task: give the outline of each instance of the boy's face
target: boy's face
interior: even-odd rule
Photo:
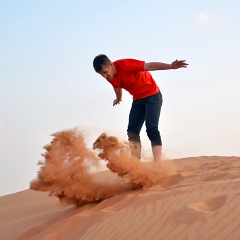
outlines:
[[[97,72],[100,74],[105,78],[108,80],[111,80],[116,73],[116,70],[113,64],[113,63],[108,64],[110,65],[103,65],[103,66],[101,70],[102,71]]]

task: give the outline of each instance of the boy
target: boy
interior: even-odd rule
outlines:
[[[162,103],[162,96],[159,88],[149,72],[150,71],[186,68],[188,64],[183,60],[177,60],[169,64],[158,62],[151,62],[147,63],[143,61],[132,59],[123,59],[112,62],[110,60],[106,55],[100,54],[94,58],[93,65],[95,71],[103,76],[106,80],[112,84],[117,98],[113,102],[113,107],[122,101],[122,88],[129,92],[133,97],[132,107],[130,111],[127,132],[129,143],[132,155],[141,160],[141,149],[140,132],[144,122],[146,125],[146,130],[148,137],[151,142],[154,163],[158,164],[161,160],[162,144],[160,133],[158,127],[159,120]]]

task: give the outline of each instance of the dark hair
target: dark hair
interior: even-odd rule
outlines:
[[[109,58],[105,55],[103,54],[99,54],[101,55],[96,56],[93,61],[93,66],[96,72],[97,72],[101,71],[103,66],[106,66],[110,64],[111,62]]]

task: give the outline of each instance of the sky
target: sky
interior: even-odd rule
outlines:
[[[76,127],[85,134],[87,144],[91,144],[103,131],[127,141],[127,132],[128,116],[132,101],[131,95],[124,90],[122,104],[112,107],[115,96],[112,86],[103,78],[93,70],[92,63],[95,56],[102,53],[106,54],[112,61],[124,58],[132,58],[146,61],[170,63],[177,59],[186,60],[189,65],[187,69],[157,71],[151,72],[164,97],[159,126],[163,142],[163,153],[170,159],[197,156],[240,156],[240,66],[240,33],[239,29],[240,19],[239,11],[240,4],[238,0],[167,1],[153,0],[89,1],[73,0],[54,0],[18,1],[0,0],[0,196],[28,189],[30,181],[36,177],[39,167],[36,162],[42,160],[43,146],[51,142],[51,134]],[[148,154],[151,150],[144,126],[141,132],[143,150]]]

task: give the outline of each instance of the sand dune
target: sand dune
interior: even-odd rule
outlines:
[[[171,164],[175,167],[175,173],[158,184],[150,187],[123,191],[102,201],[86,203],[79,206],[73,205],[62,206],[56,197],[49,197],[47,192],[28,190],[6,196],[0,197],[0,239],[42,239],[49,240],[64,239],[68,240],[75,239],[142,239],[146,240],[161,239],[214,239],[218,240],[225,239],[235,240],[240,239],[240,157],[208,156],[170,160]],[[116,183],[122,179],[108,170],[95,174],[95,179]]]
[[[162,161],[161,169],[156,171],[151,162],[141,162],[131,156],[128,144],[121,142],[115,137],[103,133],[94,143],[92,148],[88,148],[85,142],[84,134],[75,129],[54,133],[52,142],[44,147],[43,160],[39,163],[40,167],[36,179],[31,181],[29,190],[1,197],[0,202],[0,239],[8,240],[17,239],[22,240],[31,239],[40,240],[79,239],[90,240],[137,239],[150,240],[169,239],[236,240],[240,239],[240,157],[208,156]],[[94,166],[96,170],[102,160],[109,169],[104,171],[92,172]]]

